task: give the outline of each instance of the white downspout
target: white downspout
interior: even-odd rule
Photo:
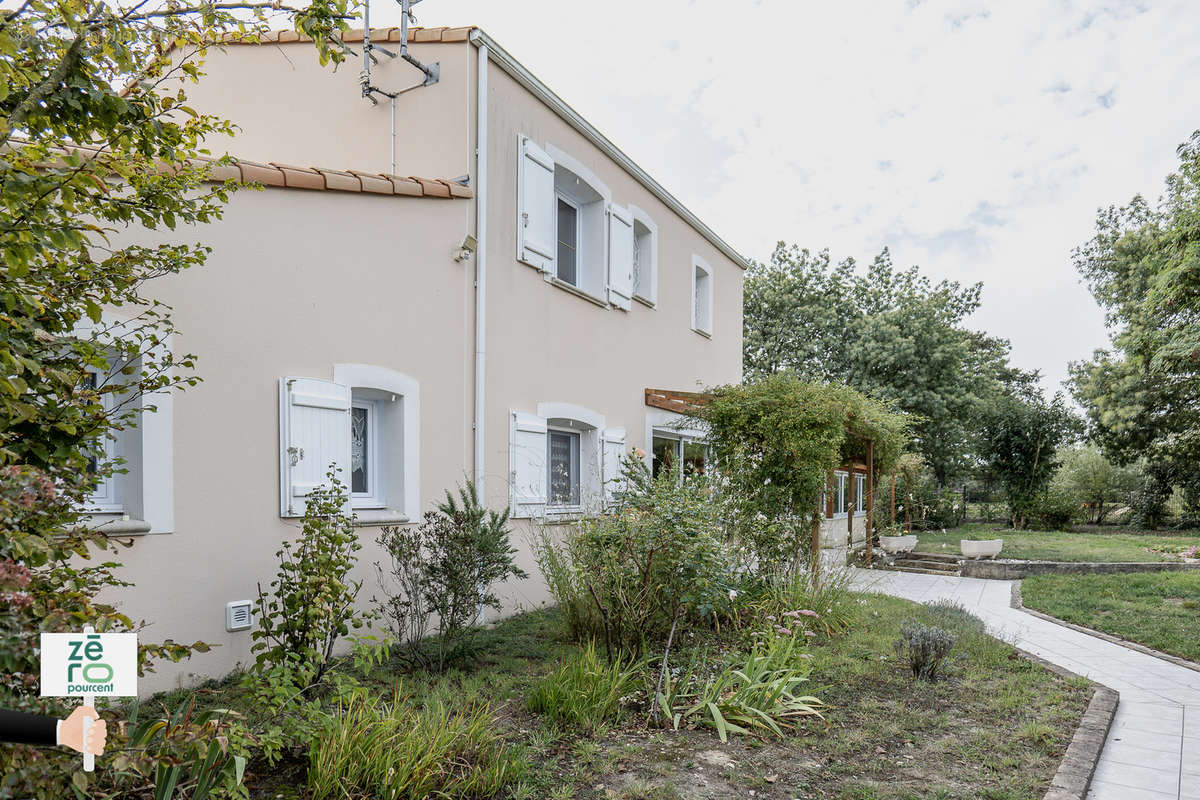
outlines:
[[[485,484],[485,449],[484,445],[485,423],[486,301],[487,212],[487,157],[488,143],[487,134],[488,74],[489,52],[487,45],[479,43],[477,49],[476,184],[475,188],[476,208],[475,342],[474,417],[473,431],[474,439],[473,479],[481,498],[486,502]]]

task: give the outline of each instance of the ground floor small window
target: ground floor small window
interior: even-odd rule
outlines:
[[[652,446],[652,470],[654,477],[658,477],[664,470],[669,470],[678,464],[684,477],[695,474],[705,474],[710,455],[708,446],[701,440],[678,436],[673,436],[656,432],[653,437]]]
[[[849,477],[847,473],[841,472],[835,473],[834,500],[834,515],[846,515],[848,506],[848,497]]]
[[[555,430],[548,430],[547,443],[548,484],[549,490],[548,504],[552,506],[579,506],[581,501],[580,460],[580,434],[576,432]]]
[[[350,420],[351,430],[351,453],[350,476],[352,504],[358,508],[379,507],[383,505],[382,482],[379,467],[379,414],[377,401],[355,397],[352,404]]]
[[[855,475],[855,511],[861,513],[865,512],[866,475]]]

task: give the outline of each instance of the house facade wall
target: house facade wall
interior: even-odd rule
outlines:
[[[205,265],[148,283],[148,295],[173,306],[175,354],[194,353],[200,384],[176,393],[174,404],[174,527],[171,532],[133,537],[133,547],[120,550],[121,575],[137,584],[113,596],[134,619],[150,622],[144,640],[204,641],[219,646],[179,664],[163,664],[140,684],[142,691],[157,691],[198,676],[220,676],[250,659],[250,631],[225,631],[224,604],[255,597],[259,582],[266,588],[274,577],[279,546],[299,533],[298,520],[280,518],[279,379],[288,376],[331,379],[337,363],[367,363],[398,371],[419,381],[421,396],[421,503],[427,508],[445,488],[460,482],[472,448],[467,425],[471,396],[468,370],[471,266],[450,258],[470,221],[467,201],[387,197],[273,188],[235,193],[221,221],[177,232],[171,240],[202,240],[213,249]],[[372,564],[383,556],[374,543],[379,527],[362,527],[357,578],[364,581],[360,599],[365,606],[378,586]],[[149,243],[165,237],[141,232],[129,238]]]
[[[486,495],[493,505],[507,505],[510,491],[510,411],[535,412],[540,402],[574,403],[604,415],[606,426],[626,429],[626,447],[649,451],[644,390],[651,387],[692,391],[741,380],[743,271],[605,154],[493,63],[488,74],[488,174],[487,336]],[[656,308],[634,300],[628,311],[604,308],[551,283],[535,269],[517,260],[519,139],[522,135],[571,155],[609,188],[614,204],[635,205],[647,212],[658,226],[658,287]],[[715,284],[712,335],[708,338],[691,329],[691,272],[693,255],[700,255],[713,267]],[[504,594],[512,604],[529,605],[546,599],[540,580],[509,586]],[[532,533],[533,523],[521,519],[513,523],[520,539]],[[536,575],[536,566],[528,562],[525,569]]]
[[[286,376],[331,379],[334,363],[367,363],[400,372],[420,382],[420,510],[427,510],[473,471],[474,261],[455,262],[452,256],[466,234],[475,232],[476,202],[270,188],[236,193],[221,222],[171,235],[135,234],[140,241],[200,240],[214,248],[206,266],[154,282],[150,295],[175,307],[176,353],[195,353],[201,384],[178,394],[174,403],[175,523],[172,533],[142,536],[122,556],[125,577],[137,585],[114,596],[129,615],[151,622],[146,639],[205,640],[220,647],[178,665],[165,664],[143,683],[143,691],[155,691],[202,676],[218,676],[250,660],[250,631],[225,631],[224,603],[253,598],[275,575],[277,549],[299,532],[297,520],[281,518],[278,379]],[[650,449],[646,387],[694,390],[741,379],[742,268],[528,90],[492,64],[489,69],[488,140],[487,335],[484,496],[493,508],[510,505],[511,412],[534,414],[549,404],[574,405],[604,416],[604,427],[626,429],[625,447]],[[388,172],[391,160],[387,104],[372,108],[360,95],[353,61],[331,74],[303,44],[230,47],[210,54],[206,78],[189,90],[191,106],[235,121],[241,132],[224,149],[251,160]],[[569,155],[607,185],[615,204],[639,206],[658,226],[658,287],[656,307],[634,301],[628,311],[602,306],[546,281],[540,272],[517,260],[517,167],[521,134]],[[472,189],[480,186],[474,159],[478,51],[468,43],[413,46],[417,58],[441,63],[441,82],[397,98],[397,173],[448,178],[470,172]],[[527,542],[539,523],[517,518],[512,527],[519,562],[531,577],[500,587],[504,615],[550,602]],[[711,337],[692,331],[692,269],[697,255],[711,267],[714,286]],[[376,593],[377,526],[363,526],[357,578],[363,580],[362,606]]]

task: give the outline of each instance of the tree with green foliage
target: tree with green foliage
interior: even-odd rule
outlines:
[[[1017,529],[1026,528],[1045,496],[1058,466],[1057,451],[1076,429],[1077,421],[1059,393],[1048,402],[1040,390],[1030,389],[1006,393],[989,411],[982,437],[981,455],[987,466],[998,479],[1008,504],[1011,524]]]
[[[1097,446],[1089,444],[1072,444],[1060,448],[1056,457],[1061,465],[1052,483],[1086,508],[1088,521],[1094,524],[1102,524],[1109,513],[1123,503],[1127,503],[1142,481],[1141,470],[1136,466],[1123,466],[1115,464],[1105,457]]]
[[[728,523],[737,529],[735,536],[752,548],[762,571],[787,571],[811,559],[811,527],[823,513],[817,505],[832,470],[845,463],[864,460],[868,441],[874,443],[874,465],[877,475],[889,471],[907,443],[909,416],[850,387],[806,381],[791,373],[779,372],[743,384],[717,387],[700,414],[708,426],[713,463],[727,498]]]
[[[949,281],[933,282],[915,267],[897,271],[886,248],[863,273],[852,258],[833,266],[828,251],[817,253],[780,243],[768,263],[754,263],[746,275],[744,302],[744,364],[747,376],[763,376],[786,370],[811,380],[842,383],[884,400],[913,415],[913,446],[930,466],[940,486],[969,469],[982,414],[999,397],[1006,382],[1028,385],[1036,377],[1008,366],[1009,343],[964,328],[965,319],[979,307],[982,285],[965,286]]]
[[[1166,179],[1166,192],[1155,208],[1139,195],[1124,207],[1109,207],[1098,214],[1096,236],[1074,252],[1074,263],[1105,312],[1112,333],[1110,350],[1098,350],[1091,360],[1071,365],[1071,386],[1076,399],[1086,412],[1090,433],[1109,458],[1124,465],[1144,459],[1153,467],[1146,479],[1160,484],[1168,478],[1182,487],[1189,512],[1200,517],[1200,134],[1199,130],[1178,149],[1180,168]],[[1162,486],[1146,486],[1147,495],[1163,496]],[[1152,509],[1147,522],[1160,515]]]
[[[205,183],[204,141],[231,132],[231,124],[188,108],[182,83],[199,78],[207,44],[232,31],[255,37],[277,10],[313,39],[321,60],[340,60],[343,49],[330,38],[346,24],[347,0],[314,0],[304,9],[287,9],[273,2],[104,2],[25,0],[0,11],[0,400],[0,660],[0,707],[64,714],[59,702],[37,698],[37,632],[77,630],[88,623],[103,631],[136,630],[137,623],[97,597],[103,590],[122,585],[113,555],[117,541],[90,527],[85,512],[97,481],[125,467],[106,460],[103,441],[154,411],[155,396],[195,383],[192,357],[172,354],[165,344],[173,331],[169,310],[144,296],[145,282],[202,264],[208,248],[178,243],[149,246],[119,243],[125,227],[168,228],[217,219],[233,185]],[[0,748],[1,795],[65,798],[72,775],[81,792],[89,780],[70,756],[15,746]],[[141,667],[156,658],[180,659],[199,646],[168,641],[140,645]],[[117,781],[115,772],[90,778]],[[112,323],[105,309],[124,317]],[[146,775],[133,766],[124,775]]]

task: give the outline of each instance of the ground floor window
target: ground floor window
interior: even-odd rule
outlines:
[[[855,476],[855,511],[861,513],[865,512],[866,476],[861,474]]]
[[[580,466],[580,433],[550,429],[547,438],[547,453],[549,497],[548,506],[579,506],[581,495]]]
[[[351,453],[350,476],[352,501],[355,507],[381,507],[383,503],[382,483],[379,466],[380,457],[379,446],[379,418],[378,401],[355,396],[352,403],[350,420],[351,432]]]
[[[843,516],[847,513],[848,503],[848,497],[849,477],[847,473],[843,472],[835,472],[834,499],[834,516]]]
[[[708,445],[701,440],[657,431],[653,434],[652,447],[652,469],[654,477],[658,477],[664,470],[670,470],[678,463],[683,475],[705,474],[710,455]]]

